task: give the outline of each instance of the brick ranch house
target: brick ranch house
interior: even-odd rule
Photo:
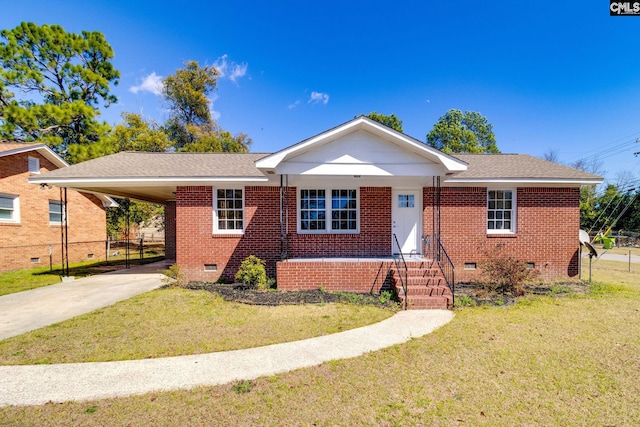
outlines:
[[[3,142],[0,145],[0,271],[7,271],[61,263],[62,254],[61,226],[63,222],[63,199],[60,189],[49,186],[40,186],[29,184],[28,178],[39,176],[47,172],[67,168],[68,164],[44,144],[11,143]],[[105,251],[106,224],[105,207],[116,203],[108,197],[70,190],[67,193],[68,244],[68,257],[70,262],[102,257]]]
[[[575,277],[578,273],[580,186],[599,184],[603,178],[527,155],[447,155],[417,140],[362,116],[272,154],[246,153],[157,153],[123,152],[31,178],[31,182],[81,189],[165,204],[167,257],[173,257],[192,281],[232,280],[242,260],[253,253],[266,261],[268,274],[275,279],[280,290],[316,289],[376,292],[393,282],[408,293],[414,306],[447,307],[452,303],[450,286],[479,277],[478,265],[486,256],[486,249],[500,247],[539,270],[543,278]]]

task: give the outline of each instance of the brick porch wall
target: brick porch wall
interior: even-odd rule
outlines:
[[[444,246],[455,265],[456,283],[474,280],[479,277],[479,263],[487,258],[485,253],[500,247],[510,254],[517,254],[517,258],[527,262],[533,262],[541,274],[540,278],[549,279],[575,277],[578,273],[578,235],[580,215],[579,208],[579,188],[517,188],[517,214],[516,235],[491,235],[486,233],[486,209],[487,187],[446,188],[442,190],[441,207],[441,236]],[[424,188],[424,229],[426,234],[432,233],[431,188]],[[475,271],[464,269],[464,263],[475,263],[478,267]]]
[[[379,293],[388,278],[390,271],[395,265],[393,261],[378,261],[362,259],[350,261],[291,260],[277,262],[278,289],[287,291],[317,289],[321,287],[328,291],[345,291],[361,293]]]

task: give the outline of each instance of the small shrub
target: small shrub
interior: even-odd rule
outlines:
[[[260,289],[267,289],[268,283],[265,266],[265,261],[259,258],[254,255],[250,255],[244,260],[235,276],[235,280],[250,287]]]
[[[462,295],[455,298],[455,306],[458,307],[475,307],[477,304],[475,300],[470,296],[466,295]]]
[[[525,294],[523,284],[539,275],[539,271],[534,269],[530,268],[526,262],[519,260],[510,255],[506,255],[502,250],[496,249],[495,251],[488,253],[488,259],[480,263],[482,270],[482,275],[485,280],[484,286],[489,292],[512,293],[519,296]]]
[[[178,265],[172,265],[166,270],[164,272],[165,277],[162,280],[163,283],[168,286],[179,287],[184,288],[188,285],[188,281],[186,275]]]
[[[381,293],[378,297],[378,301],[382,304],[384,304],[394,299],[394,293],[391,291],[387,290],[382,292]]]

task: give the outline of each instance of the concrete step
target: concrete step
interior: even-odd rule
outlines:
[[[407,293],[409,296],[418,295],[437,296],[448,295],[452,294],[450,290],[445,284],[438,286],[417,286],[413,285],[407,286]],[[397,295],[404,295],[404,291],[401,286],[396,286],[395,289]]]
[[[452,308],[453,299],[451,295],[436,296],[418,295],[410,296],[407,300],[407,309],[447,309]],[[404,298],[400,296],[400,303],[404,306]]]

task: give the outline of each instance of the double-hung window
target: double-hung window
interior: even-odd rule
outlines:
[[[487,232],[492,234],[505,233],[516,233],[516,190],[488,190],[487,195]]]
[[[20,223],[19,200],[18,196],[0,194],[0,222]]]
[[[59,201],[49,200],[49,223],[53,225],[58,225],[63,222],[64,214],[64,205]]]
[[[354,189],[300,189],[299,194],[298,219],[298,229],[300,233],[359,233],[359,208],[358,191]]]
[[[214,217],[213,221],[214,225],[214,232],[224,234],[236,234],[243,233],[244,227],[244,193],[243,189],[231,189],[213,188]]]

